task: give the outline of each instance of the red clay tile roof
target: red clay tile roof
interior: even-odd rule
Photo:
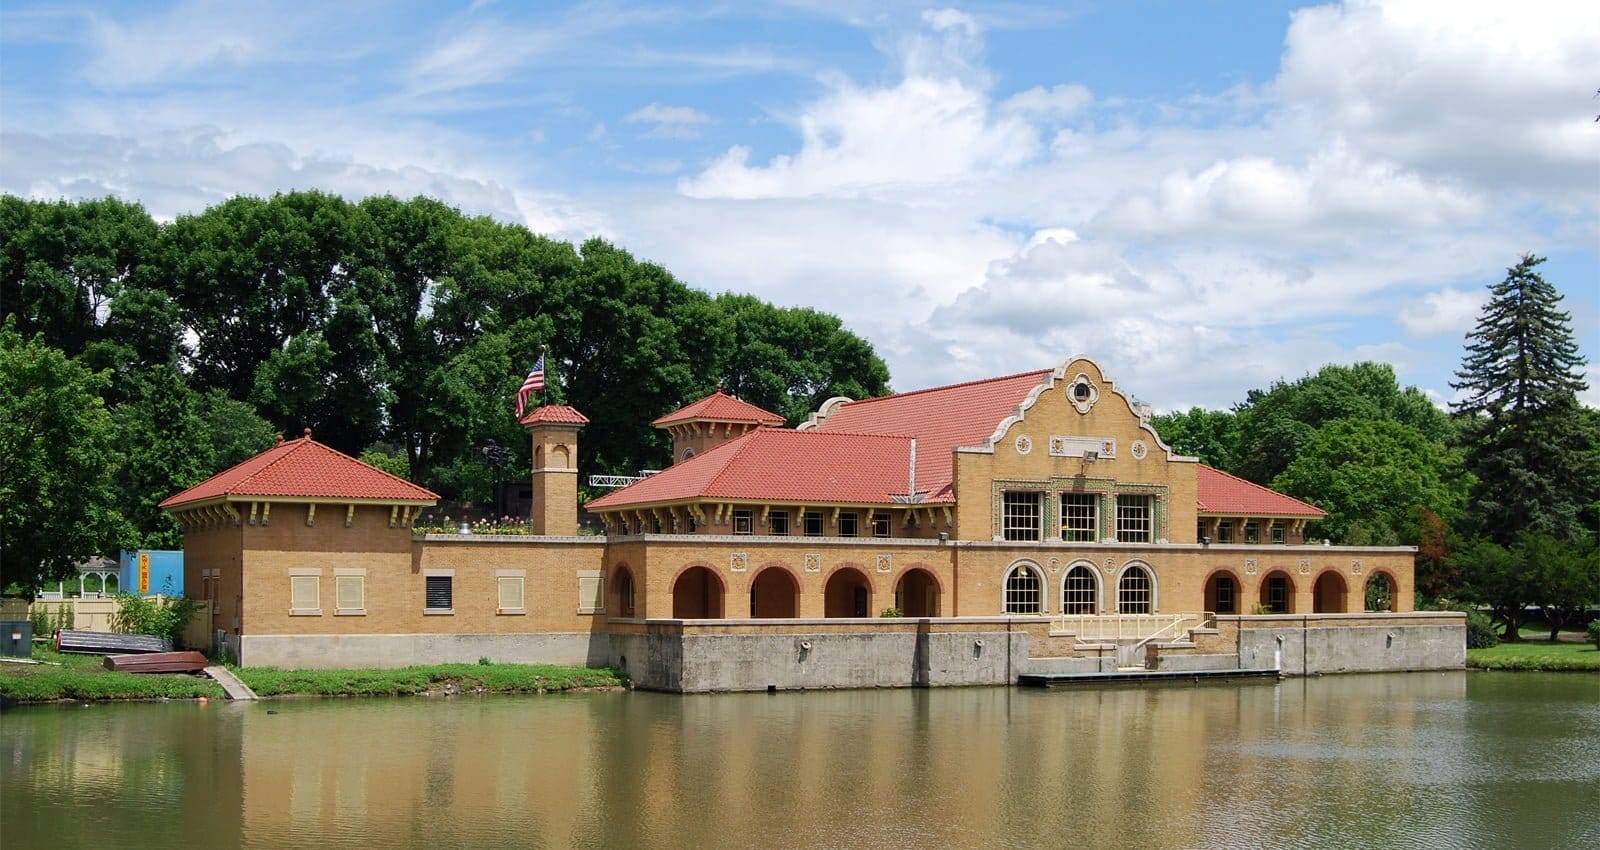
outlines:
[[[716,392],[684,407],[656,419],[651,424],[658,427],[694,420],[710,420],[724,422],[749,423],[772,425],[782,425],[785,421],[783,417],[723,393],[720,387]]]
[[[436,502],[437,494],[348,456],[311,439],[309,429],[305,437],[283,443],[164,500],[158,507],[165,509],[224,496],[290,497],[375,500],[401,502]]]
[[[850,432],[900,435],[917,438],[917,490],[928,492],[930,499],[948,500],[952,498],[953,450],[958,447],[983,445],[1003,419],[1011,415],[1035,388],[1050,376],[1053,370],[1048,369],[846,403],[816,426],[820,432]]]
[[[722,444],[586,505],[592,511],[708,498],[747,499],[752,501],[889,504],[908,487],[911,441],[907,436],[832,433],[761,428]]]
[[[1197,473],[1197,505],[1200,513],[1221,514],[1240,516],[1294,516],[1317,518],[1328,516],[1325,511],[1307,503],[1205,465],[1200,464]]]
[[[519,421],[524,425],[539,424],[563,424],[586,425],[591,421],[575,408],[565,405],[547,405],[536,408]]]

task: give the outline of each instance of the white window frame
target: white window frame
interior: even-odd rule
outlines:
[[[289,578],[289,616],[321,616],[320,599],[320,579],[322,571],[320,568],[292,568],[288,570]],[[305,587],[310,587],[310,607],[295,604],[307,601],[301,594]]]
[[[1218,522],[1217,531],[1217,542],[1223,544],[1232,544],[1234,538],[1232,521],[1226,520],[1222,520]]]
[[[1216,600],[1216,613],[1239,614],[1239,582],[1235,580],[1233,576],[1227,573],[1220,573],[1212,578],[1215,590],[1213,595]],[[1230,605],[1227,611],[1222,610],[1222,593],[1223,581],[1227,584]]]
[[[1041,615],[1046,613],[1043,573],[1041,568],[1030,562],[1021,562],[1014,565],[1008,571],[1002,584],[1002,613],[1009,615]],[[1023,586],[1025,572],[1031,587]]]
[[[887,511],[874,511],[869,514],[869,522],[872,537],[882,539],[891,537],[893,524],[891,514]]]
[[[1154,571],[1148,565],[1136,562],[1128,564],[1118,573],[1116,588],[1116,613],[1121,614],[1152,614],[1158,611],[1157,586]],[[1144,576],[1145,587],[1125,590],[1124,584],[1136,571]],[[1137,607],[1142,604],[1144,610],[1128,610],[1129,606]]]
[[[365,616],[365,582],[366,568],[337,568],[333,569],[335,588],[335,616]],[[360,604],[353,607],[340,605],[340,602],[353,601],[345,598],[342,590],[353,584],[356,588],[356,600]]]
[[[1115,498],[1115,510],[1116,540],[1120,543],[1150,543],[1154,541],[1155,496],[1146,494],[1117,494]]]
[[[752,510],[746,509],[734,509],[732,513],[733,535],[754,535],[754,514]]]
[[[1043,515],[1043,491],[1031,490],[1007,490],[1002,493],[1001,506],[1001,540],[1017,542],[1036,542],[1041,540],[1041,530]]]
[[[839,514],[839,524],[838,537],[858,537],[860,530],[860,521],[858,512],[852,511],[844,511]]]
[[[423,614],[430,616],[445,616],[454,614],[454,583],[455,571],[451,569],[432,569],[423,571],[424,583],[424,597]],[[451,605],[447,608],[428,608],[427,587],[429,578],[445,578],[450,580]]]
[[[1067,542],[1093,543],[1099,541],[1099,512],[1100,494],[1070,491],[1060,493],[1060,514],[1061,530],[1060,539]],[[1088,509],[1087,527],[1080,527],[1068,521],[1071,519],[1082,519],[1081,515],[1076,512],[1069,513],[1068,498],[1085,502]],[[1081,535],[1076,537],[1071,534]]]
[[[1100,609],[1100,581],[1098,572],[1092,564],[1080,561],[1070,565],[1061,580],[1061,602],[1060,613],[1064,615],[1097,615]],[[1087,591],[1082,586],[1074,587],[1072,581],[1075,575],[1088,577]],[[1087,609],[1082,609],[1087,601]]]
[[[526,594],[525,569],[497,569],[495,573],[497,594],[497,615],[517,616],[526,614]],[[511,600],[516,605],[508,605],[507,592],[508,587],[515,587],[515,598]]]
[[[781,511],[770,511],[768,515],[768,534],[775,536],[789,536],[789,513],[786,509]]]
[[[604,573],[599,570],[581,570],[576,572],[578,597],[577,613],[581,615],[605,614],[604,583]]]
[[[822,510],[806,510],[801,513],[802,535],[809,537],[818,537],[823,536],[825,531]],[[816,531],[812,530],[814,520]]]

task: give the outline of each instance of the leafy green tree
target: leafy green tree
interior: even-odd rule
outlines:
[[[72,572],[72,564],[89,556],[115,551],[126,537],[128,526],[117,510],[118,497],[111,477],[121,460],[116,444],[116,426],[98,395],[106,381],[35,337],[24,341],[13,318],[0,325],[0,587],[15,583],[29,590]]]
[[[1179,454],[1197,457],[1204,463],[1221,470],[1232,470],[1236,465],[1235,457],[1240,440],[1238,417],[1232,411],[1214,411],[1193,407],[1186,411],[1154,416],[1151,423],[1164,442]]]
[[[1585,364],[1571,333],[1569,314],[1560,310],[1561,296],[1536,270],[1545,259],[1525,254],[1500,283],[1490,286],[1490,296],[1469,339],[1455,388],[1463,397],[1451,407],[1464,424],[1468,467],[1478,479],[1469,501],[1477,532],[1505,545],[1526,530],[1547,532],[1571,541],[1584,531],[1582,519],[1600,497],[1600,466],[1576,395],[1588,387],[1579,376]]]
[[[225,391],[218,389],[201,394],[198,400],[198,412],[205,424],[210,448],[211,474],[231,467],[273,446],[278,432],[268,421],[257,415],[253,405],[230,398]]]
[[[161,501],[214,473],[214,451],[209,430],[201,411],[201,398],[185,384],[173,366],[159,365],[140,375],[138,397],[115,408],[114,417],[123,454],[115,476],[121,512],[131,525],[131,535],[121,544],[126,548],[181,549],[182,531],[169,515],[157,508]]]
[[[1274,488],[1329,510],[1329,516],[1315,524],[1312,534],[1352,544],[1399,544],[1403,533],[1412,523],[1411,514],[1423,508],[1448,518],[1459,515],[1466,495],[1460,456],[1408,425],[1391,420],[1339,419],[1317,429],[1288,467],[1271,482]]]
[[[1520,640],[1519,629],[1525,618],[1525,612],[1533,597],[1522,559],[1517,552],[1490,540],[1480,538],[1473,540],[1456,552],[1455,561],[1463,576],[1463,591],[1469,599],[1487,606],[1494,618],[1504,624],[1504,640],[1511,642]]]
[[[410,474],[408,462],[403,454],[386,451],[380,448],[374,447],[362,452],[359,457],[362,462],[403,479],[409,480]]]
[[[1524,572],[1530,585],[1530,601],[1537,605],[1550,629],[1550,640],[1555,641],[1561,629],[1581,627],[1588,618],[1587,613],[1600,599],[1600,553],[1591,537],[1574,542],[1561,539],[1542,531],[1524,534],[1520,544]]]

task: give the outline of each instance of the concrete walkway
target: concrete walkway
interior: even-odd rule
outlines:
[[[259,698],[252,691],[228,669],[222,666],[209,666],[204,669],[205,674],[217,681],[224,689],[229,699],[239,701],[253,701]]]

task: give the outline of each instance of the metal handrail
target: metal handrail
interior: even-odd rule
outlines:
[[[1194,623],[1197,628],[1215,619],[1211,612],[1185,612],[1174,614],[1057,615],[1054,619],[1051,634],[1072,633],[1081,641],[1094,639],[1137,640],[1136,646],[1141,646],[1170,632],[1174,635],[1183,630],[1187,623]]]

